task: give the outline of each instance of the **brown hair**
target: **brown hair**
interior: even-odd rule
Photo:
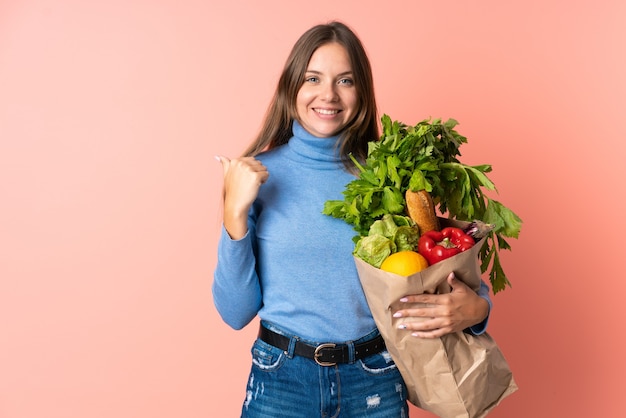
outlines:
[[[355,169],[349,158],[350,153],[358,160],[364,160],[367,155],[367,142],[379,139],[378,120],[370,62],[360,40],[351,29],[342,23],[334,21],[327,24],[316,25],[304,33],[294,45],[283,69],[273,98],[270,103],[263,125],[256,139],[244,152],[244,156],[254,156],[266,149],[271,149],[287,143],[291,137],[293,120],[297,119],[296,100],[298,92],[304,81],[306,69],[313,54],[320,46],[334,42],[344,46],[350,59],[358,101],[355,117],[348,124],[341,135],[340,154],[347,169],[351,171]]]

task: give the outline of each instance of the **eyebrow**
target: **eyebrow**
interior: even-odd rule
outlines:
[[[338,74],[337,76],[340,76],[353,75],[353,71],[351,69],[350,71],[346,71]],[[313,70],[306,70],[305,73],[311,73],[320,75],[323,74],[321,71]]]

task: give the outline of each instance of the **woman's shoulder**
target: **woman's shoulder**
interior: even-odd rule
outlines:
[[[282,159],[284,155],[286,148],[286,144],[271,149],[263,151],[254,157],[264,164],[269,163],[273,163]]]

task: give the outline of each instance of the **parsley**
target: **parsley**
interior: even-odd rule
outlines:
[[[511,285],[500,263],[499,250],[511,250],[510,244],[504,238],[518,238],[521,228],[522,220],[511,210],[486,195],[485,191],[498,191],[487,175],[492,169],[491,165],[468,166],[459,161],[460,153],[458,148],[468,140],[454,129],[458,122],[451,118],[444,122],[439,119],[422,121],[412,127],[398,121],[392,121],[388,115],[382,115],[382,134],[380,140],[368,143],[368,154],[365,161],[360,162],[351,157],[360,172],[358,178],[347,184],[344,193],[344,200],[330,200],[324,203],[323,213],[343,220],[353,226],[358,235],[354,237],[355,243],[360,238],[367,235],[371,225],[385,214],[404,215],[406,206],[404,195],[407,189],[415,191],[424,189],[430,193],[440,212],[450,218],[465,221],[479,220],[496,226],[488,235],[479,254],[482,272],[488,272],[494,294]]]

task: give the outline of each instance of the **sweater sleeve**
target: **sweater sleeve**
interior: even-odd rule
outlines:
[[[256,260],[253,247],[253,233],[250,229],[245,236],[239,240],[233,240],[222,225],[222,230],[218,248],[218,257],[212,288],[214,303],[224,322],[233,328],[239,330],[246,326],[256,315],[262,304],[262,296],[260,283],[256,270]]]
[[[489,296],[489,288],[484,281],[481,281],[481,286],[477,293],[479,296],[484,298],[488,302],[489,306],[489,312],[486,318],[481,322],[470,327],[469,330],[472,334],[476,335],[480,335],[486,332],[487,327],[492,307],[492,302]]]

